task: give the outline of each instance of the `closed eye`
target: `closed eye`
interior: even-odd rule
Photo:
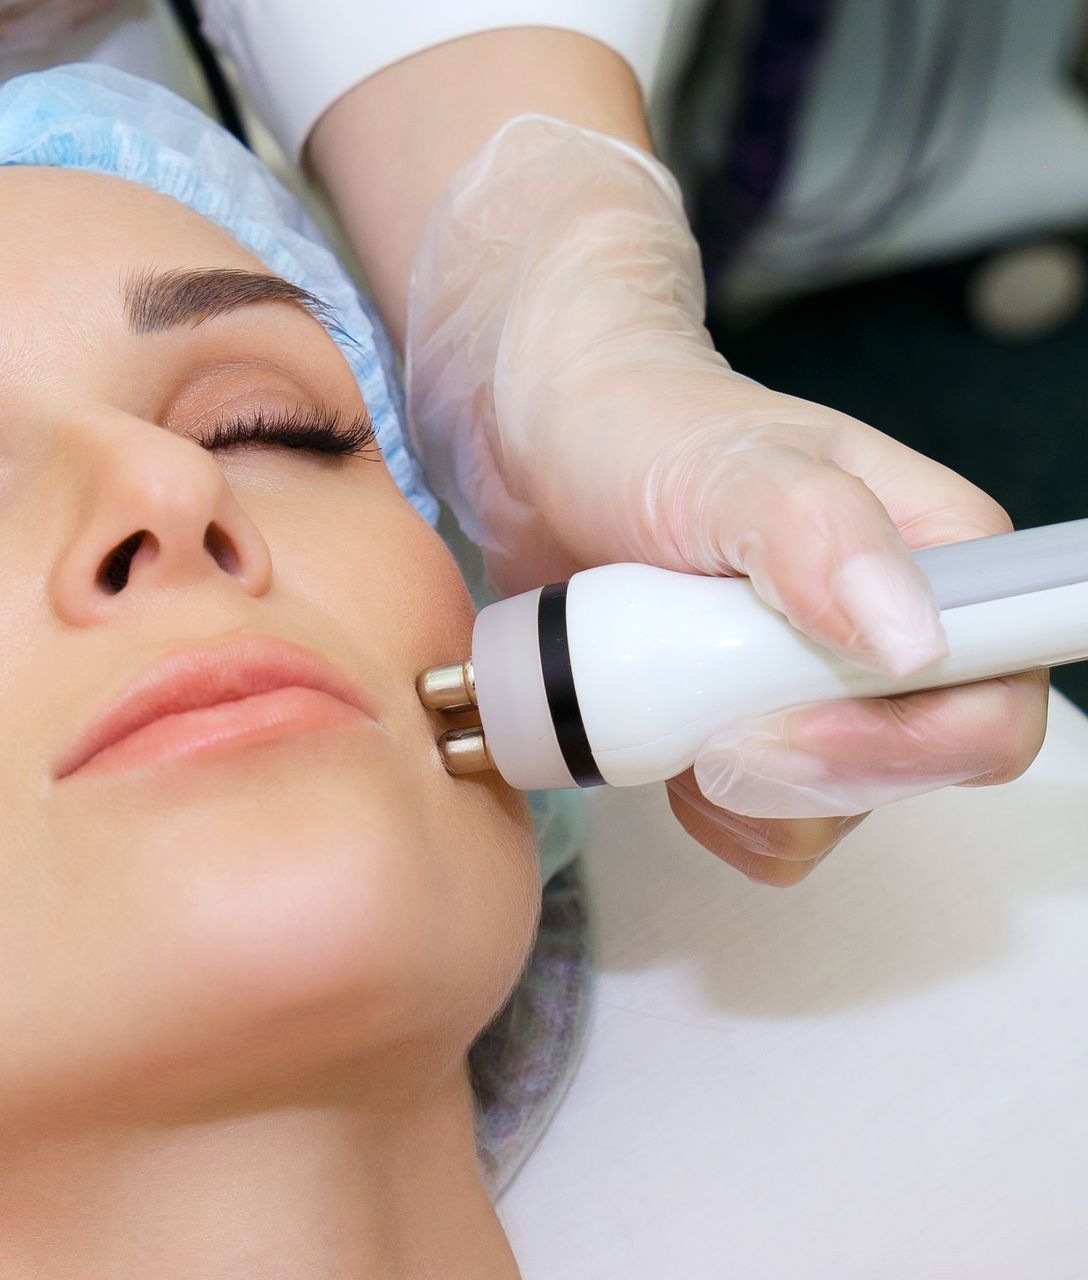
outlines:
[[[208,449],[222,449],[257,443],[340,456],[368,456],[371,461],[379,458],[373,425],[365,411],[345,421],[339,410],[330,411],[314,407],[299,407],[287,410],[269,411],[260,408],[247,416],[219,419],[205,434],[195,437],[197,443]]]

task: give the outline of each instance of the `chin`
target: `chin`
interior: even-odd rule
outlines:
[[[198,1105],[224,1091],[274,1088],[307,1090],[353,1066],[362,1071],[392,1052],[405,1071],[414,1060],[425,1073],[444,1059],[455,1065],[504,1000],[519,976],[535,930],[539,901],[535,852],[519,799],[484,793],[446,822],[441,843],[433,836],[433,809],[417,796],[413,805],[382,800],[365,778],[346,795],[342,783],[326,774],[316,791],[256,807],[240,802],[201,837],[190,829],[184,843],[196,856],[171,858],[176,891],[151,921],[128,1031],[117,1036],[130,1052],[118,1065],[122,1077],[135,1069],[153,1110],[155,1094]]]

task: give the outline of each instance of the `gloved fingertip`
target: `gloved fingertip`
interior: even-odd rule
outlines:
[[[839,604],[855,624],[855,633],[843,650],[862,666],[900,679],[946,656],[949,650],[939,611],[928,580],[908,562],[888,553],[866,552],[848,558],[836,571],[832,581],[832,591]]]
[[[895,633],[874,637],[874,661],[880,672],[896,679],[904,678],[948,656],[949,648],[942,629],[940,635],[929,640],[912,640]]]

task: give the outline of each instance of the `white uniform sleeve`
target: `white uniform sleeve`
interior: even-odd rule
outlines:
[[[386,66],[433,46],[484,30],[524,26],[540,26],[570,30],[588,35],[611,47],[629,63],[647,97],[651,89],[670,15],[671,0],[392,0],[211,0],[203,0],[203,27],[209,39],[234,62],[251,102],[287,154],[296,160],[312,127],[327,108],[353,86]]]

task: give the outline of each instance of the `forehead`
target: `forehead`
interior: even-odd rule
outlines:
[[[40,167],[0,166],[0,381],[8,382],[20,369],[110,346],[126,328],[122,289],[134,269],[174,270],[220,268],[266,271],[262,263],[224,231],[177,201],[125,179],[80,171]]]
[[[80,278],[108,276],[116,287],[118,263],[144,259],[170,266],[224,266],[263,269],[262,264],[223,230],[178,202],[126,179],[74,170],[0,165],[0,271],[6,284],[17,284],[21,275],[32,274],[38,287],[47,279],[65,276],[73,283]]]
[[[162,364],[154,354],[154,335],[171,329],[186,336],[201,320],[235,312],[234,336],[247,350],[256,341],[251,304],[280,298],[279,316],[261,308],[259,348],[267,353],[277,332],[297,348],[299,323],[282,304],[284,290],[292,289],[224,231],[177,201],[123,179],[77,171],[0,166],[0,415],[29,393],[37,402],[46,389],[116,394],[118,386],[142,385]],[[305,322],[331,347],[329,336],[312,310]],[[307,307],[295,298],[290,310],[306,317]],[[217,341],[207,350],[221,351]]]

